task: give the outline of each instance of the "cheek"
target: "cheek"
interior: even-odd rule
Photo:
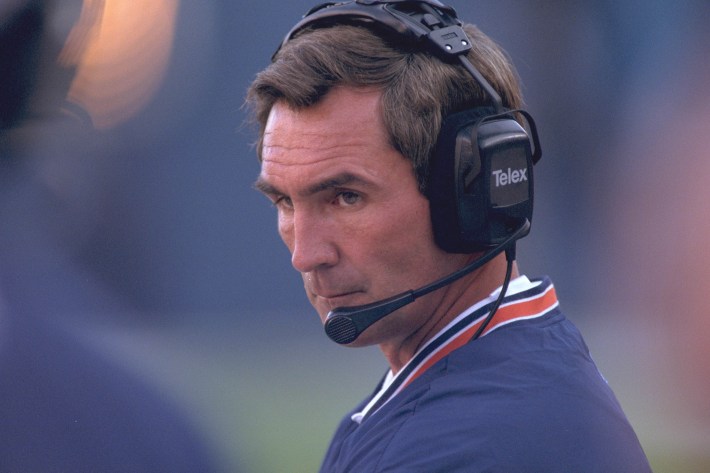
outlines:
[[[433,231],[430,217],[428,201],[422,196],[418,194],[415,198],[408,199],[409,205],[400,207],[396,209],[395,214],[388,219],[390,230],[394,236],[392,238],[403,251],[416,253],[423,256],[437,250],[437,248],[434,242]]]
[[[377,267],[380,275],[390,275],[395,278],[400,277],[415,281],[428,280],[425,276],[418,278],[417,273],[429,273],[441,258],[442,252],[434,243],[429,214],[428,205],[419,205],[412,209],[405,209],[399,208],[392,212],[384,213],[377,218],[370,219],[367,225],[353,231],[353,237],[350,241],[368,241],[361,251],[366,251],[370,255],[372,267]]]

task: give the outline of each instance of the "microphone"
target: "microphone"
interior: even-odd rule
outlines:
[[[362,305],[349,307],[338,307],[328,313],[325,324],[326,335],[335,342],[342,345],[354,342],[366,329],[379,320],[402,307],[415,301],[415,299],[454,282],[484,265],[510,246],[515,244],[515,241],[528,233],[530,226],[529,220],[525,219],[524,223],[504,241],[487,252],[478,259],[459,270],[449,275],[415,290],[410,290],[385,299]]]

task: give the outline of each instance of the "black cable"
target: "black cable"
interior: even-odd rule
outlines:
[[[513,264],[515,260],[515,243],[511,243],[513,244],[505,250],[506,258],[507,262],[506,273],[502,287],[499,295],[486,318],[472,337],[471,341],[475,340],[480,337],[480,336],[491,321],[499,308],[507,292],[510,281],[511,280]]]

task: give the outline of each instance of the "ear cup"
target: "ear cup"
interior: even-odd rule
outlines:
[[[451,115],[444,120],[430,164],[429,175],[426,191],[430,202],[431,216],[436,243],[446,251],[456,253],[470,253],[483,251],[496,246],[520,229],[526,219],[531,222],[533,205],[532,144],[526,131],[513,117],[512,112],[497,113],[493,108],[479,107]]]

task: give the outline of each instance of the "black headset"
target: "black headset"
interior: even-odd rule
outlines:
[[[465,33],[454,9],[435,0],[353,0],[344,2],[322,4],[312,9],[294,26],[281,43],[281,47],[304,28],[320,28],[338,24],[365,24],[400,42],[409,42],[451,64],[458,60],[484,91],[491,103],[452,114],[444,118],[433,156],[430,161],[426,194],[430,201],[431,217],[435,241],[443,250],[454,253],[470,253],[483,252],[481,256],[456,272],[414,290],[408,290],[388,298],[359,306],[334,308],[327,316],[324,329],[329,338],[340,344],[351,344],[372,324],[416,299],[464,277],[505,251],[507,268],[500,294],[471,339],[478,338],[492,319],[505,295],[512,275],[516,241],[529,233],[533,207],[533,166],[542,156],[534,120],[526,111],[505,109],[499,95],[467,58],[472,43]],[[525,127],[515,120],[520,117]]]
[[[430,201],[432,225],[437,244],[446,251],[456,253],[474,253],[497,247],[514,235],[516,240],[528,234],[533,208],[533,166],[542,156],[535,124],[529,113],[505,108],[499,95],[469,60],[466,54],[471,48],[471,44],[454,9],[436,0],[355,0],[324,3],[313,8],[292,28],[281,43],[281,47],[303,29],[327,27],[336,24],[366,24],[399,41],[411,43],[449,63],[459,61],[489,97],[491,103],[445,117],[429,167],[426,194]],[[516,120],[516,115],[523,120],[525,128]]]

